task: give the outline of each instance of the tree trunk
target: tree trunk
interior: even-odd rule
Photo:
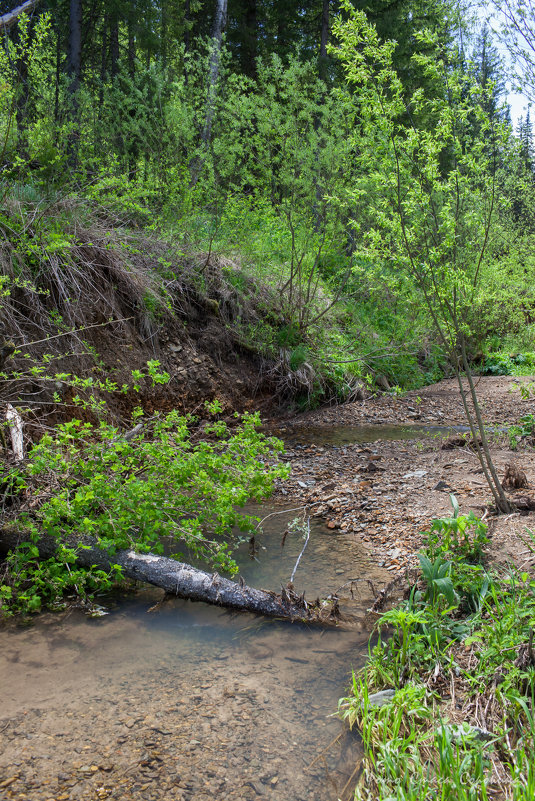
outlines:
[[[99,99],[97,117],[100,123],[102,115],[102,109],[104,101],[104,89],[106,81],[108,48],[108,41],[109,21],[108,14],[105,13],[102,30],[101,53],[100,75],[99,92]]]
[[[185,0],[184,9],[184,47],[185,53],[189,53],[191,46],[191,31],[190,24],[191,26],[190,17],[190,0]]]
[[[82,27],[82,0],[70,0],[69,13],[69,37],[68,46],[67,73],[69,77],[69,92],[71,97],[75,97],[79,89],[81,72],[81,49]]]
[[[81,68],[82,11],[82,0],[70,0],[69,13],[69,32],[67,66],[67,72],[69,79],[69,114],[72,124],[72,129],[69,135],[69,141],[68,146],[70,167],[75,168],[77,164],[78,149],[80,132],[79,127],[79,109],[78,94],[80,86]]]
[[[204,126],[201,136],[201,144],[204,151],[209,147],[215,111],[221,54],[222,38],[227,16],[227,0],[217,0],[217,5],[212,36],[212,47],[210,59],[207,95]],[[193,160],[191,167],[191,177],[190,186],[194,187],[198,181],[206,156],[199,156]]]
[[[217,0],[217,6],[212,37],[212,50],[210,60],[210,65],[205,124],[202,135],[202,141],[205,145],[210,141],[212,125],[215,111],[215,103],[217,95],[217,85],[219,76],[219,72],[223,31],[226,23],[227,11],[227,0]]]
[[[117,76],[119,69],[119,60],[120,56],[119,43],[119,24],[117,12],[114,12],[110,21],[110,36],[109,40],[110,50],[111,74],[112,80]]]
[[[498,476],[492,459],[475,387],[466,351],[465,338],[461,337],[461,357],[468,383],[478,431],[481,438],[481,447],[476,440],[476,452],[481,453],[480,461],[486,478],[495,500],[498,511],[507,514],[515,511],[514,505],[508,500]],[[473,426],[471,418],[467,412],[471,430]],[[462,382],[458,379],[461,390],[463,396]],[[466,402],[463,397],[463,403],[466,410]]]
[[[129,19],[128,26],[128,70],[129,76],[133,81],[135,78],[135,62],[136,46],[133,23]]]
[[[166,0],[162,0],[161,5],[161,52],[162,66],[165,73],[167,66],[167,50],[168,28],[168,13]]]
[[[135,180],[137,169],[137,163],[139,155],[139,150],[137,132],[137,127],[127,139],[126,151],[128,167],[128,178],[131,182]],[[128,68],[129,76],[132,82],[132,89],[134,88],[135,72],[136,43],[133,23],[131,19],[128,22]],[[134,122],[137,112],[137,108],[133,94],[130,103],[129,116]]]
[[[291,583],[279,595],[273,592],[259,590],[223,577],[216,573],[210,574],[184,563],[150,553],[141,554],[131,550],[120,550],[110,557],[105,551],[98,548],[94,542],[88,540],[85,547],[77,552],[77,563],[83,567],[96,567],[108,572],[113,564],[119,565],[127,578],[152,584],[180,598],[246,611],[298,621],[321,622],[326,623],[339,618],[337,600],[325,607],[319,601],[308,603],[294,592]],[[24,533],[6,527],[0,531],[0,552],[6,553],[24,542]],[[57,548],[57,540],[43,535],[38,544],[40,558],[45,559],[53,556]]]
[[[328,58],[327,49],[330,33],[330,0],[323,0],[322,5],[322,11],[321,34],[320,41],[319,64],[319,75],[322,80],[326,81],[328,76]]]
[[[254,79],[257,77],[258,36],[258,27],[257,0],[247,0],[246,4],[245,17],[242,46],[241,67],[244,74]]]

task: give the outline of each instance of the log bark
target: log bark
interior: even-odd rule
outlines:
[[[19,16],[23,13],[27,13],[34,9],[37,4],[38,4],[39,0],[28,0],[0,17],[0,30],[11,28],[17,21]]]
[[[295,593],[290,583],[280,594],[255,588],[223,577],[216,572],[211,574],[175,560],[150,553],[143,554],[130,550],[120,550],[112,556],[97,547],[95,542],[87,541],[77,554],[77,563],[84,568],[93,566],[109,572],[112,564],[119,565],[127,578],[148,583],[163,589],[167,592],[180,598],[251,612],[298,621],[318,622],[327,623],[339,618],[337,600],[325,607],[319,600],[311,604]],[[0,552],[6,553],[15,548],[24,541],[24,535],[19,531],[6,528],[0,531]],[[53,556],[57,548],[57,540],[43,535],[38,544],[40,558],[45,559]]]
[[[22,461],[24,457],[23,428],[23,422],[21,417],[17,410],[9,403],[7,406],[6,415],[5,414],[6,420],[9,426],[13,452],[15,461]]]

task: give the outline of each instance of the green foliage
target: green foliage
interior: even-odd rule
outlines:
[[[509,439],[509,443],[512,450],[516,450],[519,441],[528,437],[531,441],[535,435],[535,416],[532,414],[526,414],[519,418],[518,423],[508,427],[507,432]]]
[[[433,520],[430,530],[425,539],[426,554],[423,558],[427,569],[429,560],[434,560],[435,564],[448,564],[447,579],[462,609],[479,609],[489,590],[489,577],[481,564],[484,548],[488,542],[487,527],[472,511],[467,515],[461,515],[455,496],[451,496],[454,512],[453,516]]]
[[[461,515],[456,497],[452,495],[451,500],[454,512],[452,516],[433,520],[426,541],[426,550],[432,557],[446,555],[456,561],[465,561],[472,564],[480,563],[483,553],[483,549],[488,540],[487,535],[487,526],[471,511],[466,515]]]
[[[300,344],[291,352],[289,361],[290,367],[293,371],[297,370],[306,362],[308,354],[307,349],[303,344]]]
[[[439,557],[432,563],[425,554],[418,554],[422,575],[427,585],[423,600],[432,605],[436,605],[442,595],[450,608],[458,604],[458,596],[454,588],[452,579],[450,575],[451,571],[451,561],[446,561]]]
[[[488,354],[481,368],[482,375],[516,375],[531,374],[535,365],[535,353],[530,352],[511,353],[497,352]]]
[[[164,538],[173,543],[172,556],[181,558],[181,550],[217,569],[233,573],[237,570],[231,550],[254,530],[258,520],[239,510],[248,499],[261,500],[271,492],[275,479],[286,476],[289,469],[274,458],[282,448],[281,442],[258,433],[259,416],[246,414],[231,432],[223,421],[216,421],[205,429],[210,441],[192,441],[189,430],[192,421],[175,412],[143,421],[143,431],[128,441],[117,428],[104,421],[94,424],[76,419],[58,426],[54,433],[44,435],[31,451],[27,463],[11,476],[18,486],[31,486],[34,493],[52,486],[34,512],[20,514],[17,521],[25,540],[8,558],[9,579],[2,592],[4,611],[33,611],[43,605],[55,605],[66,591],[84,596],[97,589],[107,589],[121,574],[115,567],[110,574],[75,567],[76,554],[88,538],[112,557],[117,550],[127,548],[162,553]],[[58,540],[58,554],[43,563],[38,560],[37,542],[42,533]],[[148,368],[157,383],[165,380],[154,361]],[[221,408],[215,401],[208,410],[217,415]]]
[[[380,633],[366,666],[354,677],[350,695],[339,702],[339,713],[351,726],[357,725],[361,731],[365,752],[362,775],[354,797],[363,801],[426,801],[430,798],[473,801],[490,798],[493,776],[500,772],[505,798],[528,799],[527,788],[533,786],[533,772],[526,767],[532,763],[535,750],[535,717],[532,710],[535,691],[535,671],[532,661],[532,628],[535,617],[535,582],[529,575],[511,570],[508,574],[488,576],[481,582],[477,603],[457,605],[466,583],[462,567],[479,570],[480,566],[462,562],[466,557],[474,559],[483,543],[485,526],[479,520],[462,515],[454,502],[454,517],[433,522],[432,554],[419,554],[424,590],[412,590],[411,597],[380,617],[378,627],[388,626],[392,636],[384,641]],[[451,715],[449,689],[442,693],[438,675],[449,676],[464,705],[464,722],[460,726]],[[490,733],[481,728],[480,718],[470,719],[471,698],[494,710],[487,722]],[[386,687],[395,689],[392,701],[379,709],[370,702],[371,693]],[[437,686],[438,693],[431,697],[427,688]]]
[[[486,359],[481,369],[481,373],[484,375],[510,375],[513,373],[514,365],[513,361],[508,355],[496,354],[489,354]]]
[[[366,196],[369,224],[362,232],[361,253],[372,263],[393,263],[398,270],[411,277],[422,294],[442,343],[448,353],[457,353],[460,340],[477,330],[480,275],[494,218],[493,206],[494,184],[492,165],[492,147],[499,148],[506,134],[499,124],[488,119],[480,104],[485,90],[467,81],[462,70],[452,70],[446,52],[436,52],[438,40],[428,30],[418,34],[418,40],[430,50],[414,59],[429,78],[448,86],[448,93],[431,98],[418,88],[407,101],[402,83],[393,66],[394,43],[380,41],[362,13],[354,12],[347,2],[348,21],[340,20],[335,27],[341,43],[338,49],[348,80],[358,89],[350,102],[358,105],[362,115],[362,127],[355,139],[360,148],[361,178],[354,183],[353,196],[356,202]],[[405,127],[405,115],[409,107],[411,115],[424,115],[435,125]],[[468,114],[476,118],[481,133],[480,138],[467,140],[470,136],[467,124]]]

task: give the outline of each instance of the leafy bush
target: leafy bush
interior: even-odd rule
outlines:
[[[36,509],[22,511],[16,521],[25,541],[8,557],[9,576],[2,583],[1,598],[4,611],[32,611],[58,602],[64,592],[74,591],[83,596],[97,588],[107,588],[118,575],[112,568],[112,574],[75,568],[76,554],[88,539],[112,556],[118,549],[131,548],[144,552],[163,553],[163,538],[172,543],[172,557],[182,558],[182,550],[218,569],[234,573],[238,570],[232,556],[233,548],[254,530],[257,520],[239,510],[249,499],[261,500],[271,492],[275,479],[286,476],[289,469],[275,459],[283,445],[275,438],[267,438],[258,432],[259,415],[245,414],[232,432],[219,420],[204,429],[210,441],[194,441],[190,434],[191,419],[174,412],[143,421],[142,431],[127,440],[117,428],[104,421],[94,424],[76,419],[58,426],[54,433],[45,434],[33,448],[26,463],[14,478],[19,487],[27,487],[34,498],[40,498]],[[58,540],[58,551],[52,559],[40,563],[37,545],[42,533]],[[209,407],[212,414],[219,410],[217,402]]]
[[[484,546],[488,541],[487,534],[487,526],[471,511],[466,515],[461,515],[458,503],[454,495],[450,495],[453,508],[453,516],[436,519],[432,521],[431,527],[426,539],[426,551],[433,559],[439,556],[450,558],[455,562],[465,561],[469,563],[476,564],[481,561]]]
[[[489,354],[485,360],[481,369],[482,375],[492,375],[496,376],[503,375],[512,375],[514,370],[514,363],[509,356],[500,354]]]
[[[520,418],[517,424],[510,426],[507,430],[507,432],[511,449],[516,450],[518,443],[518,437],[523,438],[529,437],[532,438],[535,434],[535,416],[532,414],[526,414]]]
[[[449,567],[447,577],[462,609],[466,610],[479,608],[489,589],[489,580],[486,572],[481,564],[484,546],[488,543],[487,526],[471,511],[466,515],[461,515],[456,498],[452,494],[453,516],[433,520],[430,530],[425,539],[426,556],[424,556],[425,566],[431,560],[436,560],[435,564],[445,560]]]
[[[528,351],[517,353],[502,353],[504,352],[489,353],[484,361],[480,371],[482,375],[516,375],[521,374],[535,366],[535,353]]]

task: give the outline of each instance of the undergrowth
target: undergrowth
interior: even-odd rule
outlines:
[[[93,191],[91,198],[55,193],[30,184],[7,183],[0,187],[4,202],[0,222],[3,240],[0,250],[1,321],[5,337],[17,347],[13,363],[24,382],[5,375],[1,390],[5,398],[30,400],[33,390],[28,391],[28,360],[36,364],[45,356],[55,358],[57,370],[86,372],[98,364],[93,327],[108,325],[107,335],[119,343],[131,329],[149,347],[157,348],[161,331],[178,319],[188,319],[192,304],[201,307],[205,315],[215,319],[235,347],[248,350],[260,357],[260,381],[281,403],[293,403],[302,408],[360,398],[367,391],[414,388],[439,378],[445,365],[440,351],[429,338],[424,322],[414,328],[414,319],[407,311],[416,298],[392,301],[385,289],[349,278],[350,262],[343,251],[327,247],[318,239],[288,228],[288,223],[271,217],[256,233],[244,231],[239,252],[229,232],[235,218],[232,202],[219,228],[208,238],[195,227],[192,215],[174,230],[162,219],[149,230],[136,228],[136,218],[123,209],[121,218],[110,202],[100,206]],[[38,401],[52,402],[41,383]]]
[[[101,419],[93,423],[74,418],[41,437],[21,464],[5,469],[1,478],[4,503],[4,523],[18,540],[0,571],[0,614],[36,612],[44,607],[56,608],[68,594],[86,602],[96,592],[106,590],[123,578],[120,567],[113,564],[113,555],[121,548],[163,554],[165,541],[170,557],[199,559],[212,567],[233,574],[238,570],[231,553],[244,537],[249,539],[259,521],[241,510],[247,500],[261,500],[271,493],[275,479],[288,476],[288,467],[276,459],[283,444],[259,433],[259,415],[245,414],[232,430],[218,417],[222,407],[215,400],[204,409],[215,421],[205,426],[202,440],[192,436],[191,429],[194,420],[175,411],[147,418],[139,408],[132,417],[136,425],[129,434],[108,423],[102,402],[94,398],[91,409],[102,413]],[[112,568],[108,571],[78,566],[77,553],[90,546],[107,552]],[[54,546],[46,549],[54,552],[45,559],[40,550],[43,538]],[[156,383],[167,377],[153,370],[152,375]]]
[[[377,641],[370,648],[368,664],[353,679],[350,695],[340,700],[339,711],[343,719],[361,731],[364,747],[362,771],[354,796],[359,801],[429,801],[484,801],[488,799],[527,801],[535,796],[535,651],[533,647],[533,629],[535,621],[535,582],[529,575],[512,569],[504,573],[488,573],[482,563],[482,550],[486,540],[486,526],[473,515],[461,515],[456,506],[452,517],[434,521],[424,553],[420,554],[420,573],[406,600],[381,616],[377,624]],[[379,707],[373,693],[386,689],[394,690],[391,702]]]
[[[481,375],[498,376],[504,375],[523,376],[532,375],[535,371],[535,351],[510,352],[501,350],[497,352],[489,352],[485,358],[480,368]]]

